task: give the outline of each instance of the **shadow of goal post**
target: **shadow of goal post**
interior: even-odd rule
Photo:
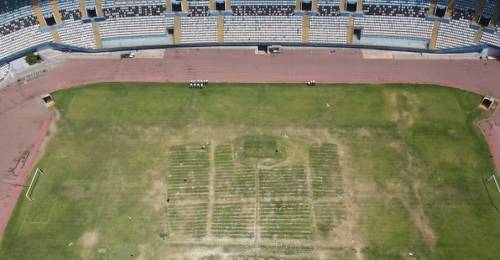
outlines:
[[[35,172],[28,188],[25,195],[26,197],[29,201],[33,201],[32,197],[31,199],[31,194],[33,190],[33,188],[36,183],[38,175],[43,174],[44,174],[43,170],[39,168],[36,168]]]

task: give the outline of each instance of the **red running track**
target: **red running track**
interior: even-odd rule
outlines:
[[[54,114],[43,108],[39,101],[39,95],[84,84],[100,82],[185,82],[195,79],[205,79],[211,82],[284,83],[302,83],[313,79],[320,83],[427,83],[454,87],[487,95],[500,97],[500,61],[446,60],[364,60],[359,50],[338,50],[332,54],[329,49],[286,49],[282,54],[270,56],[255,55],[253,49],[235,49],[207,48],[205,49],[167,49],[162,59],[77,59],[67,60],[63,65],[51,70],[45,75],[22,86],[13,85],[0,90],[0,235],[2,237],[6,225],[22,189],[34,163]],[[493,119],[483,125],[488,129],[483,129],[491,148],[497,168],[500,168],[500,128]]]

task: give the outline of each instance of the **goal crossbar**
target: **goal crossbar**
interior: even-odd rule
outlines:
[[[33,200],[30,196],[32,192],[33,187],[36,181],[37,175],[45,173],[39,168],[37,168],[34,174],[27,191],[26,191],[25,195],[28,200],[33,201]]]

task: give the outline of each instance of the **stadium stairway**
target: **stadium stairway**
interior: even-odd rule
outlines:
[[[312,0],[312,4],[311,9],[313,12],[317,12],[318,10],[318,0]]]
[[[182,40],[181,29],[181,21],[180,16],[176,15],[174,18],[174,44],[180,44]]]
[[[224,42],[224,16],[220,15],[218,15],[217,20],[217,39],[219,43]]]
[[[308,15],[304,15],[303,18],[303,29],[302,40],[304,43],[308,43],[309,42],[310,28],[310,16]]]
[[[437,40],[439,33],[440,25],[441,21],[440,19],[436,19],[433,26],[431,35],[429,43],[429,48],[431,49],[435,49],[437,45]]]
[[[477,3],[474,15],[473,16],[472,21],[477,23],[479,20],[483,11],[484,7],[486,3],[486,0],[477,0]]]
[[[189,4],[187,0],[182,0],[181,4],[182,12],[186,12],[185,13],[189,12]]]
[[[215,0],[210,0],[209,3],[209,11],[215,11],[216,9],[216,5]]]
[[[362,14],[363,10],[363,0],[357,0],[356,11],[357,12],[361,12]]]
[[[345,11],[346,1],[347,0],[340,0],[339,8],[341,12]]]
[[[82,18],[86,18],[87,16],[86,8],[86,4],[85,0],[79,0],[80,6],[80,11]]]
[[[346,40],[348,44],[352,44],[353,40],[354,26],[354,16],[350,15],[349,18],[348,25],[347,38]]]
[[[300,11],[301,9],[301,4],[302,0],[296,0],[295,3],[295,9],[296,11]]]
[[[38,0],[33,0],[32,3],[32,8],[34,12],[38,22],[41,28],[45,28],[47,25],[40,7],[39,2]]]
[[[62,19],[60,11],[58,6],[56,0],[50,0],[51,9],[57,24],[61,24],[62,23]]]
[[[102,7],[102,0],[95,0],[96,10],[97,16],[101,17],[104,16],[103,10]]]
[[[429,7],[428,15],[431,16],[433,16],[434,15],[437,3],[437,0],[430,0]]]
[[[498,2],[497,3],[496,8],[492,17],[490,21],[489,27],[495,28],[497,25],[497,21],[500,17],[500,1]]]
[[[96,48],[102,48],[102,42],[100,32],[99,24],[94,21],[92,21],[92,27],[94,34],[95,42],[96,44]]]
[[[445,15],[445,17],[449,19],[452,15],[454,10],[455,4],[455,0],[448,0],[448,4],[447,9]]]
[[[478,44],[480,43],[482,38],[483,32],[483,27],[482,27],[478,29],[476,33],[474,38],[473,43]]]
[[[232,0],[226,0],[225,10],[231,11],[232,10],[231,6],[232,8]]]
[[[57,43],[61,43],[60,35],[59,34],[56,28],[54,27],[52,27],[51,30],[51,34],[54,42]]]
[[[172,7],[171,0],[165,0],[166,12],[168,13],[172,12]]]

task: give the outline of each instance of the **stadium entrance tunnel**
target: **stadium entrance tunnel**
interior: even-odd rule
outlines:
[[[353,37],[354,35],[353,39],[355,42],[359,42],[360,38],[361,40],[362,34],[362,28],[354,28],[353,33]]]
[[[484,15],[482,16],[480,17],[482,18],[480,18],[478,23],[482,26],[487,27],[489,25],[491,18],[491,17]]]
[[[216,10],[219,11],[225,11],[225,4],[226,6],[225,0],[217,0],[216,3]]]
[[[56,25],[56,21],[54,17],[52,16],[48,16],[50,17],[44,17],[45,20],[47,25],[50,26],[54,25],[55,23]]]
[[[311,11],[312,9],[312,1],[310,0],[302,0],[301,7],[302,10],[305,11]]]
[[[435,12],[435,16],[440,18],[444,17],[447,9],[447,6],[439,5],[437,5]]]
[[[175,12],[182,12],[182,6],[180,1],[174,1],[176,0],[172,1],[172,11]]]
[[[349,12],[356,12],[357,8],[357,0],[347,0],[346,2],[346,6],[345,10]]]
[[[97,17],[97,13],[95,9],[87,9],[87,16],[91,18],[93,18]]]

